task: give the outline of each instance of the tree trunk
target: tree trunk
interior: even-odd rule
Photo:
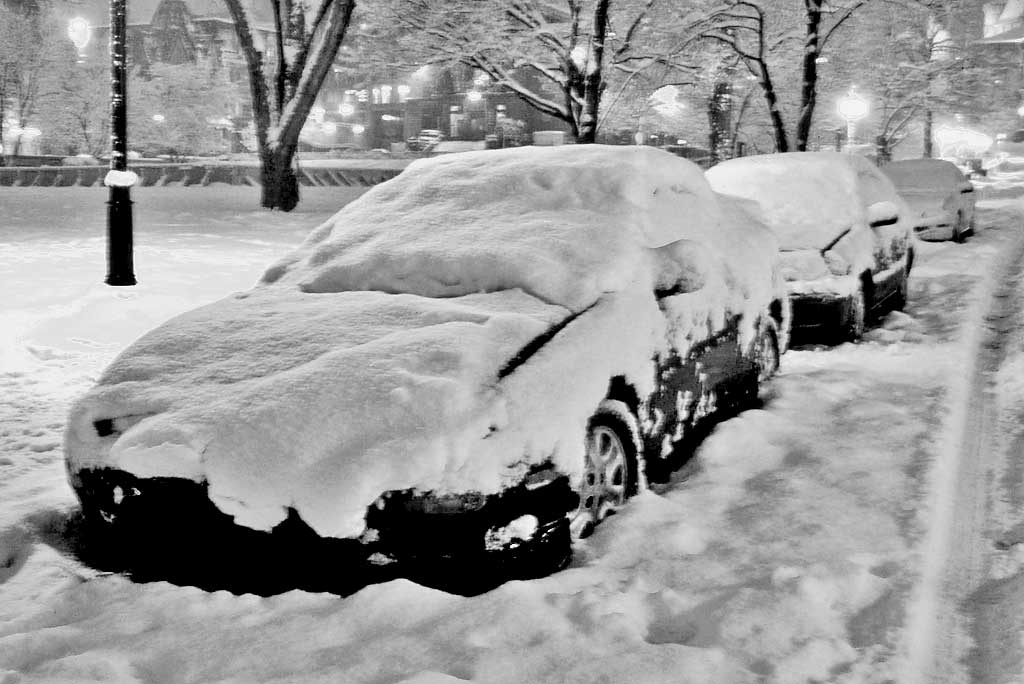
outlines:
[[[261,153],[261,206],[270,209],[279,209],[283,211],[290,211],[296,207],[299,201],[299,189],[297,177],[292,164],[294,153],[289,154],[281,152],[277,153],[267,151]]]
[[[732,128],[731,119],[731,83],[724,81],[719,81],[715,85],[711,96],[708,100],[707,112],[709,125],[709,150],[711,162],[716,163],[729,156],[732,150],[732,141],[730,137]]]
[[[796,151],[806,151],[810,133],[816,101],[817,64],[820,42],[819,34],[821,19],[821,8],[823,0],[805,0],[806,14],[806,33],[802,69],[803,78],[801,96],[801,105],[796,130]]]
[[[577,143],[596,143],[598,115],[600,102],[604,89],[603,73],[604,45],[606,38],[611,0],[599,0],[595,8],[593,18],[590,58],[585,66],[584,81],[584,103],[581,114]]]
[[[924,115],[923,138],[923,158],[931,158],[933,155],[933,143],[932,139],[933,133],[933,114],[931,109],[926,109]]]
[[[761,85],[771,119],[777,152],[782,153],[789,151],[789,143],[781,113],[778,107],[777,95],[767,67],[762,63],[760,67],[760,77]]]

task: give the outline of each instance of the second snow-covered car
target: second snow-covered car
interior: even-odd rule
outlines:
[[[911,210],[915,234],[922,240],[952,240],[960,242],[975,230],[975,212],[976,196],[973,184],[956,165],[948,161],[936,159],[899,160],[882,166],[881,170],[892,182]]]
[[[782,257],[782,268],[792,300],[794,333],[821,338],[825,336],[858,340],[870,318],[885,311],[903,309],[907,295],[907,280],[914,258],[911,213],[890,180],[871,162],[859,155],[830,152],[797,152],[752,156],[723,161],[705,173],[714,190],[756,201],[764,218],[778,236]]]
[[[348,540],[378,562],[415,558],[463,559],[474,564],[496,557],[533,559],[549,570],[567,561],[573,535],[582,535],[645,485],[645,475],[668,462],[676,446],[703,422],[749,401],[775,370],[787,339],[788,312],[773,233],[752,216],[748,203],[715,195],[697,166],[655,149],[587,145],[468,153],[418,161],[396,178],[368,191],[314,231],[299,248],[268,269],[254,288],[176,317],[129,346],[72,409],[66,434],[67,466],[87,518],[111,529],[185,524],[185,501],[234,526],[281,534],[285,528],[325,540]]]

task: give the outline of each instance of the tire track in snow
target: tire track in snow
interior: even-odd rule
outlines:
[[[965,323],[961,353],[962,371],[951,390],[951,407],[929,485],[929,526],[921,557],[922,578],[910,608],[907,630],[908,653],[904,672],[898,681],[913,684],[964,684],[973,680],[964,660],[974,645],[974,636],[984,633],[968,613],[970,596],[985,581],[986,564],[993,547],[985,535],[993,497],[991,473],[1000,457],[995,438],[997,415],[991,381],[1003,358],[1007,339],[1020,312],[1016,296],[1018,282],[1024,275],[1024,231],[1019,231],[1004,247],[984,281],[978,286],[976,297],[980,304],[969,310],[974,314]]]

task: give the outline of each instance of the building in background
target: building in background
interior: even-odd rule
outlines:
[[[424,129],[433,129],[454,140],[483,140],[491,135],[500,144],[520,144],[535,130],[567,130],[561,121],[536,111],[506,88],[498,87],[471,69],[426,67],[406,70],[390,69],[385,73],[362,71],[344,63],[344,55],[339,55],[339,63],[325,81],[300,139],[306,149],[397,148]],[[251,107],[248,100],[247,67],[236,36],[232,20],[222,0],[132,0],[128,4],[129,65],[144,75],[153,64],[195,64],[206,69],[224,69],[230,81],[242,85],[238,101],[211,125],[230,125],[235,129],[230,134],[251,144]],[[68,21],[81,17],[92,29],[82,59],[106,59],[108,12],[107,0],[71,0],[60,6]],[[265,57],[268,75],[276,62],[275,28],[270,3],[265,0],[242,0],[252,22],[254,42]]]

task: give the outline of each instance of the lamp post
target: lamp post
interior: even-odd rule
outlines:
[[[107,284],[113,286],[128,286],[136,284],[133,263],[133,237],[131,189],[135,176],[127,170],[127,85],[126,52],[126,0],[110,0],[111,111],[111,150],[110,169],[104,181],[109,188],[108,215]]]
[[[868,101],[856,92],[855,86],[851,86],[850,90],[846,95],[839,99],[837,107],[840,114],[846,121],[847,125],[847,146],[852,145],[856,139],[856,123],[867,116],[869,108]]]

